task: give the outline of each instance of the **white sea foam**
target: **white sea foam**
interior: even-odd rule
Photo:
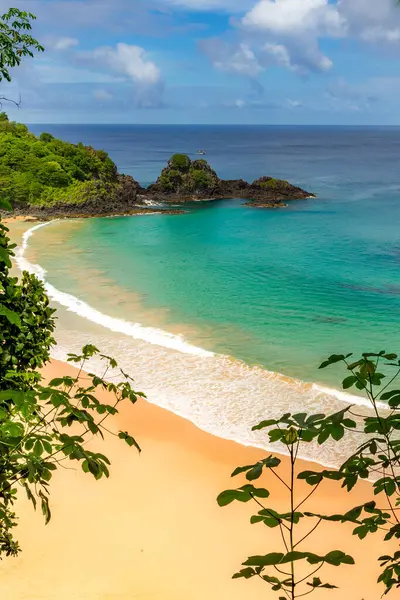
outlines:
[[[315,384],[307,383],[258,367],[252,367],[241,361],[207,351],[190,344],[181,336],[174,335],[159,329],[144,326],[108,316],[70,294],[60,291],[46,280],[46,271],[38,264],[32,264],[26,257],[26,251],[30,237],[47,222],[33,227],[26,232],[16,254],[16,260],[19,267],[37,275],[44,283],[49,297],[74,313],[105,328],[105,334],[84,331],[84,327],[79,326],[64,328],[60,322],[57,331],[58,346],[54,348],[52,355],[59,360],[67,360],[67,352],[79,352],[83,344],[93,343],[105,353],[116,357],[121,368],[135,376],[135,386],[145,390],[150,401],[191,421],[200,428],[214,435],[235,441],[244,445],[259,447],[269,451],[286,451],[283,446],[271,445],[265,431],[252,431],[252,426],[267,418],[277,418],[285,412],[321,412],[329,414],[354,404],[365,407],[365,412],[369,415],[369,405],[365,399]],[[330,440],[322,446],[313,443],[306,446],[301,457],[313,460],[327,466],[337,466],[361,443],[358,434],[350,433],[338,444]],[[93,359],[89,366],[91,371],[101,374],[104,367],[98,359]],[[106,329],[116,332],[117,336],[106,335]]]
[[[173,334],[156,328],[147,327],[121,319],[115,318],[102,313],[85,302],[70,294],[61,291],[56,288],[46,280],[46,271],[40,265],[30,263],[25,256],[25,252],[30,238],[34,232],[43,227],[49,225],[49,223],[42,223],[31,228],[23,234],[22,243],[16,253],[16,261],[19,268],[34,274],[44,283],[47,294],[53,300],[65,307],[70,311],[97,324],[101,325],[114,332],[119,333],[154,344],[189,354],[206,357],[212,357],[213,353],[186,342],[182,336]]]

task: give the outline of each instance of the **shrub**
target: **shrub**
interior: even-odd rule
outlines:
[[[25,125],[10,122],[4,118],[0,120],[0,167],[2,190],[2,197],[6,197],[12,202],[42,204],[50,202],[60,201],[59,190],[72,186],[71,193],[65,195],[74,198],[74,203],[78,199],[75,192],[74,184],[86,181],[93,181],[117,184],[117,171],[115,165],[106,152],[87,147],[82,144],[74,145],[57,139],[47,133],[42,133],[39,138],[29,132]]]
[[[111,433],[130,446],[141,450],[134,438],[127,431],[111,432],[103,423],[109,416],[117,414],[121,402],[135,403],[144,394],[133,392],[130,378],[121,371],[122,383],[110,383],[93,374],[80,375],[88,359],[100,353],[94,346],[86,345],[80,355],[69,354],[69,362],[79,363],[80,369],[76,377],[64,376],[44,384],[39,370],[49,360],[55,322],[54,317],[55,310],[51,308],[42,283],[34,276],[24,271],[21,282],[9,273],[14,245],[9,245],[8,230],[0,221],[0,479],[0,561],[3,557],[16,556],[21,549],[13,534],[18,521],[16,500],[23,491],[35,508],[38,502],[47,524],[51,518],[50,503],[51,480],[55,471],[66,462],[72,461],[96,479],[109,476],[109,459],[102,454],[90,450],[86,444],[88,437],[103,437]],[[102,403],[96,396],[99,390],[108,390],[115,397],[110,405]],[[117,367],[117,363],[110,357],[99,355],[105,363],[105,373]],[[0,201],[1,208],[8,208],[7,203]]]
[[[64,171],[59,163],[55,161],[51,161],[43,163],[37,173],[37,177],[39,182],[52,187],[64,187],[68,186],[71,182],[69,175]]]
[[[190,175],[192,179],[194,189],[206,189],[212,186],[213,182],[213,178],[206,171],[200,170],[190,170]]]
[[[182,172],[187,172],[189,169],[191,164],[191,160],[190,159],[187,155],[183,154],[176,154],[171,157],[171,158],[169,162],[169,166],[172,168]]]
[[[40,135],[40,141],[47,143],[51,142],[54,138],[51,134],[44,132]]]

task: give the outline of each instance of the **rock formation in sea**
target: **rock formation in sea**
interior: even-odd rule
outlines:
[[[221,180],[205,159],[191,160],[186,154],[174,154],[154,184],[144,188],[131,176],[119,174],[116,166],[105,151],[81,144],[71,144],[57,139],[46,133],[38,137],[31,133],[25,125],[10,122],[4,113],[0,120],[0,149],[1,197],[12,206],[14,215],[29,215],[41,219],[63,217],[103,216],[162,210],[172,213],[182,213],[186,202],[213,200],[228,198],[244,198],[247,206],[272,208],[286,206],[286,201],[311,197],[310,193],[285,181],[263,176],[250,184],[243,180]],[[183,209],[168,208],[172,204],[181,204]]]
[[[287,205],[286,201],[303,199],[314,197],[313,194],[293,185],[286,181],[264,176],[251,183],[246,182],[242,179],[234,180],[221,180],[205,159],[191,161],[187,155],[177,154],[170,159],[166,168],[162,171],[155,184],[150,185],[147,189],[138,191],[138,203],[150,200],[167,204],[185,203],[189,201],[210,200],[229,198],[242,198],[247,200],[246,205],[256,207],[279,208]]]

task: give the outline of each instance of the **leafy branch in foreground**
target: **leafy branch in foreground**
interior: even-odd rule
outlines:
[[[375,502],[366,504],[355,522],[357,526],[352,533],[363,540],[370,533],[383,532],[385,541],[400,540],[400,413],[400,390],[395,388],[400,374],[400,360],[396,353],[382,351],[378,353],[365,353],[357,360],[353,360],[352,355],[332,355],[320,367],[325,368],[337,363],[342,363],[350,374],[342,381],[343,389],[355,388],[365,394],[372,409],[372,416],[361,416],[363,428],[363,440],[353,455],[346,460],[339,470],[342,486],[351,489],[359,479],[372,479],[374,496],[383,498],[381,509],[377,507]],[[379,578],[385,587],[384,595],[396,588],[400,588],[400,551],[379,558],[380,564],[384,569]],[[352,406],[355,416],[359,417]]]
[[[283,444],[289,456],[289,477],[283,476],[280,467],[281,459],[272,455],[255,464],[237,468],[231,476],[244,474],[249,482],[259,479],[264,472],[278,480],[287,492],[288,500],[287,512],[279,511],[263,502],[270,496],[269,490],[248,484],[238,489],[223,491],[218,498],[219,506],[225,506],[235,501],[256,503],[258,512],[251,519],[251,523],[261,523],[270,528],[279,528],[284,551],[271,553],[264,556],[253,556],[243,563],[244,568],[235,574],[233,578],[246,578],[259,577],[280,594],[279,600],[293,600],[310,594],[321,588],[334,589],[335,585],[323,582],[315,575],[326,564],[337,566],[354,564],[353,558],[338,549],[321,556],[304,548],[304,544],[325,521],[355,524],[353,534],[363,539],[370,533],[383,532],[385,541],[400,539],[400,441],[400,391],[393,386],[400,373],[400,361],[395,353],[364,353],[358,361],[350,362],[351,355],[333,355],[321,364],[321,369],[342,362],[350,373],[342,382],[344,390],[355,387],[366,394],[373,414],[368,416],[358,414],[356,407],[351,405],[332,415],[299,413],[294,415],[287,413],[279,419],[264,420],[252,430],[268,429],[269,442]],[[325,515],[305,510],[307,504],[324,480],[340,481],[343,489],[350,492],[360,479],[371,479],[374,496],[383,496],[382,506],[371,500],[342,514]],[[297,459],[302,445],[311,443],[324,444],[330,439],[339,443],[349,431],[361,436],[362,442],[338,470],[302,471],[297,470]],[[385,585],[384,595],[396,587],[400,587],[400,551],[379,558],[383,571],[378,580]],[[298,497],[298,480],[304,480],[312,490],[303,497]],[[311,565],[306,575],[303,568]],[[301,535],[296,533],[300,526]]]
[[[69,361],[79,363],[80,369],[76,377],[66,376],[54,379],[46,385],[36,382],[29,390],[7,389],[0,392],[0,556],[16,555],[20,549],[11,531],[18,524],[13,508],[19,490],[24,489],[35,509],[38,501],[47,524],[51,517],[49,500],[50,492],[50,482],[55,471],[69,462],[77,461],[84,472],[92,474],[96,480],[109,476],[110,461],[105,455],[89,449],[86,444],[93,437],[103,437],[105,433],[115,435],[140,452],[140,447],[134,438],[127,432],[112,433],[106,426],[107,419],[117,414],[119,405],[124,401],[135,403],[144,394],[133,391],[129,378],[121,371],[124,381],[117,383],[107,382],[104,378],[110,368],[116,368],[117,364],[112,358],[100,355],[105,363],[104,377],[93,374],[83,374],[86,363],[90,358],[99,353],[95,347],[88,345],[83,348],[82,355],[69,355]],[[114,398],[112,405],[101,402],[97,397],[98,392],[103,390],[112,393]]]
[[[8,12],[4,14],[0,17],[0,80],[5,79],[10,82],[11,78],[10,69],[20,65],[23,57],[33,57],[35,52],[43,52],[44,48],[40,44],[31,34],[32,26],[31,22],[37,18],[32,13],[20,10],[16,8],[10,8]]]
[[[316,491],[323,478],[318,475],[312,477],[306,473],[298,473],[297,465],[299,452],[302,444],[308,444],[316,439],[340,438],[346,428],[355,426],[355,422],[347,416],[347,409],[327,417],[321,414],[309,416],[305,413],[293,415],[285,414],[279,419],[266,420],[253,428],[254,431],[269,428],[270,443],[280,442],[285,446],[289,457],[290,469],[288,477],[284,477],[280,472],[281,459],[272,455],[255,464],[237,468],[231,476],[245,474],[247,481],[254,481],[260,478],[264,471],[271,477],[275,478],[288,494],[288,505],[286,513],[279,511],[259,500],[270,497],[270,492],[266,489],[247,485],[239,489],[222,492],[217,499],[220,506],[225,506],[235,500],[243,502],[253,501],[257,506],[257,513],[251,517],[251,524],[261,523],[269,528],[279,528],[284,552],[275,552],[262,556],[251,556],[243,564],[244,568],[232,577],[237,578],[247,578],[258,577],[271,586],[272,590],[281,593],[280,599],[293,600],[322,588],[335,589],[335,585],[323,581],[316,575],[324,565],[339,566],[343,564],[354,565],[354,559],[341,550],[334,550],[324,555],[319,555],[304,548],[306,540],[315,532],[322,522],[322,517],[304,511],[304,505]],[[304,479],[314,487],[310,494],[300,497],[296,482],[300,479]],[[301,535],[296,533],[300,525]]]
[[[121,402],[135,403],[144,394],[135,392],[131,386],[131,379],[121,371],[122,383],[110,383],[105,379],[110,368],[116,369],[117,363],[111,358],[100,354],[105,364],[103,377],[83,374],[87,361],[100,352],[94,346],[88,345],[83,348],[81,355],[69,355],[69,361],[79,363],[80,369],[76,377],[67,376],[54,379],[44,386],[40,370],[50,360],[50,349],[54,342],[55,310],[51,308],[42,283],[34,275],[24,272],[20,281],[9,273],[15,244],[10,244],[7,227],[0,221],[0,557],[17,555],[20,548],[12,532],[19,522],[14,507],[19,491],[24,490],[35,508],[39,501],[47,524],[51,517],[49,500],[51,479],[55,471],[72,461],[80,463],[82,470],[98,479],[109,476],[110,461],[105,455],[89,449],[87,443],[91,438],[104,437],[105,432],[112,434],[105,425],[110,416],[116,415]],[[12,7],[0,20],[0,80],[11,80],[10,69],[19,65],[23,57],[33,56],[35,51],[43,51],[43,47],[30,35],[34,15]],[[26,135],[26,128],[9,123],[5,113],[0,113],[0,123],[5,131],[12,130],[17,135]],[[9,198],[15,199],[15,185],[8,195],[3,188],[0,197],[0,209],[11,210]],[[137,441],[127,432],[122,431],[113,434],[140,451]],[[113,404],[101,402],[97,395],[101,390],[113,394]],[[107,155],[96,153],[96,162],[109,165]],[[52,137],[47,135],[43,139],[51,143]]]
[[[74,460],[83,470],[98,479],[109,476],[110,461],[106,456],[91,449],[87,444],[93,438],[103,438],[105,433],[112,434],[108,427],[108,419],[117,413],[121,402],[135,403],[144,394],[135,392],[131,386],[131,379],[123,371],[119,372],[120,383],[113,383],[106,380],[109,370],[118,368],[115,360],[102,354],[92,345],[84,346],[81,355],[69,354],[69,361],[80,365],[76,377],[67,376],[54,379],[45,385],[39,370],[50,360],[50,348],[55,342],[53,338],[55,310],[51,308],[42,283],[34,276],[24,271],[21,282],[10,274],[11,259],[15,245],[9,243],[7,227],[0,222],[0,557],[17,555],[20,548],[12,532],[19,522],[14,507],[19,491],[24,490],[35,508],[39,502],[46,521],[50,520],[50,482],[55,471]],[[103,377],[83,372],[88,360],[98,354],[104,363]],[[140,451],[138,443],[127,431],[114,432],[118,438]],[[108,391],[113,399],[110,405],[98,399],[98,392]]]

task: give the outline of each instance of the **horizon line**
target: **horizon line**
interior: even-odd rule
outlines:
[[[125,126],[148,127],[300,127],[313,127],[317,128],[328,127],[335,128],[335,127],[358,128],[375,128],[379,127],[394,128],[400,128],[400,124],[348,124],[344,123],[340,124],[298,124],[294,123],[290,124],[276,123],[257,124],[251,123],[170,123],[149,123],[113,122],[107,123],[101,122],[97,123],[93,122],[32,122],[26,121],[25,125],[75,125],[98,126]]]

